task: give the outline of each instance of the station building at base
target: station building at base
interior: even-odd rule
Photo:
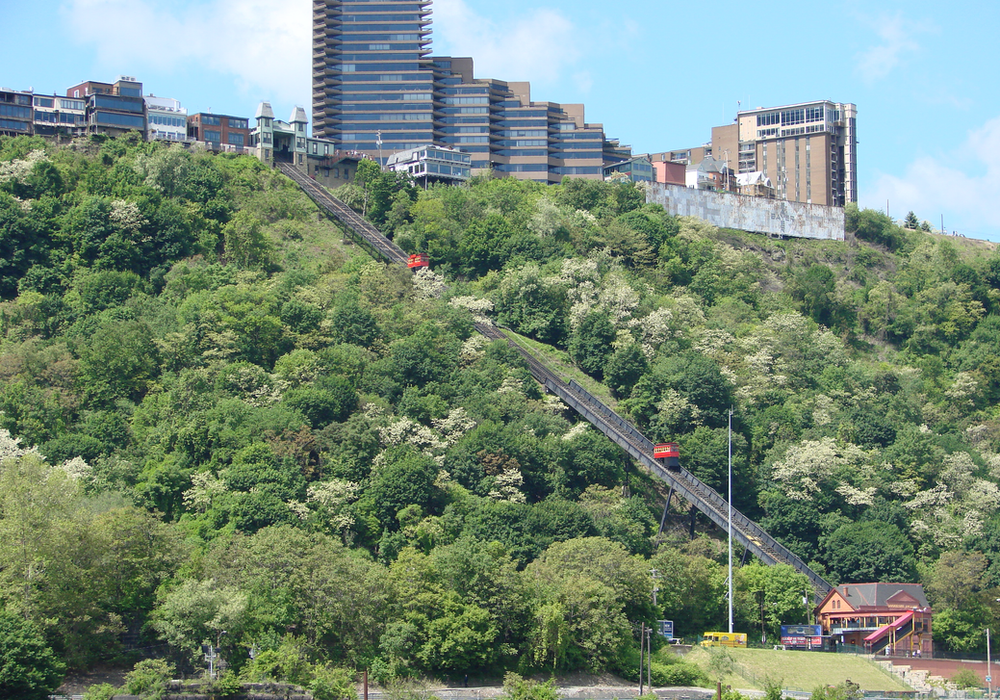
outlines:
[[[932,657],[933,645],[931,619],[932,613],[921,585],[900,583],[865,583],[861,584],[843,584],[830,591],[816,608],[816,621],[822,628],[824,636],[830,635],[839,644],[853,645],[873,654]]]

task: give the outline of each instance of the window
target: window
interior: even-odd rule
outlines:
[[[13,117],[23,119],[31,119],[31,110],[30,108],[6,104],[0,104],[0,116]]]
[[[228,143],[234,146],[241,148],[245,145],[245,136],[240,133],[228,133],[227,137]]]
[[[220,117],[212,115],[201,115],[201,123],[204,125],[219,126],[221,125],[221,121]]]
[[[143,103],[129,100],[123,100],[112,96],[96,95],[94,98],[94,103],[97,108],[111,109],[139,113],[143,112]]]
[[[34,105],[37,107],[54,108],[54,99],[52,98],[36,96],[34,99]]]
[[[145,126],[145,120],[140,116],[112,113],[98,111],[95,114],[95,122],[99,124],[107,124],[142,130]]]
[[[16,121],[0,118],[0,129],[20,131],[28,132],[28,124],[25,122]]]
[[[221,130],[205,129],[203,131],[205,141],[215,143],[221,143]]]

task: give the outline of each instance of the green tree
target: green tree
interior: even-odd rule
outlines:
[[[632,343],[618,348],[605,364],[604,369],[605,381],[615,396],[621,398],[627,398],[635,385],[648,369],[648,362],[639,344]]]
[[[28,700],[44,700],[62,684],[65,667],[45,641],[43,636],[31,621],[0,611],[0,696]]]
[[[217,588],[212,580],[199,581],[190,579],[162,595],[161,602],[152,615],[152,626],[160,637],[189,661],[196,661],[201,655],[200,645],[210,643],[217,646],[222,635],[227,635],[227,642],[239,639],[245,622],[248,602],[246,594],[234,588],[228,587]]]
[[[778,636],[781,624],[799,621],[806,622],[808,613],[807,601],[812,592],[811,584],[805,575],[794,571],[791,566],[782,564],[768,566],[755,561],[749,565],[743,566],[734,572],[735,610],[746,626],[759,628],[772,639]]]
[[[267,269],[272,266],[274,251],[273,245],[266,236],[261,223],[257,216],[246,210],[239,210],[223,228],[224,259],[244,269]]]
[[[583,318],[576,329],[572,332],[569,342],[569,351],[572,358],[581,369],[591,375],[598,378],[603,377],[604,368],[612,354],[612,344],[616,337],[616,332],[606,313],[599,311],[592,311]]]
[[[858,522],[844,524],[830,535],[820,540],[825,561],[835,580],[850,582],[870,582],[887,581],[908,582],[917,581],[916,560],[912,545],[895,524],[882,522]]]

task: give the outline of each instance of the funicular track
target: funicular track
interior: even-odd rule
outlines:
[[[275,165],[284,174],[295,182],[319,206],[327,213],[339,221],[351,231],[355,240],[375,254],[391,262],[406,265],[408,257],[406,253],[383,235],[380,231],[345,204],[330,194],[328,190],[290,164],[280,162]]]
[[[724,531],[728,530],[730,506],[720,494],[686,470],[669,470],[653,457],[653,443],[640,433],[638,429],[574,381],[565,382],[525,349],[511,340],[497,327],[488,323],[476,322],[475,329],[490,340],[502,340],[518,351],[525,360],[534,378],[622,448],[654,476],[665,482]],[[378,230],[333,196],[324,188],[289,164],[278,163],[280,170],[294,181],[325,211],[346,226],[362,245],[390,262],[406,265],[407,254],[382,235]],[[733,538],[766,564],[785,563],[807,576],[819,596],[825,596],[833,587],[799,558],[764,531],[761,527],[734,508],[731,512]]]

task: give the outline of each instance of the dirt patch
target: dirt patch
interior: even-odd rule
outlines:
[[[97,669],[86,672],[71,672],[67,674],[62,685],[57,689],[56,694],[71,696],[84,694],[92,686],[107,683],[116,688],[121,687],[124,683],[125,670],[119,669]]]

